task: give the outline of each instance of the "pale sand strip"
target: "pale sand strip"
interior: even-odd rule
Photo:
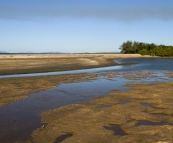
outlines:
[[[98,57],[102,56],[100,57],[111,58],[133,58],[148,57],[152,57],[150,56],[142,56],[139,54],[2,54],[1,56],[0,54],[0,59],[19,59],[23,58],[21,59],[32,58],[75,58],[90,57]]]

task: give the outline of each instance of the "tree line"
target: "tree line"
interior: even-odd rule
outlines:
[[[121,53],[126,54],[133,54],[137,53],[143,55],[161,56],[163,57],[166,56],[173,56],[173,46],[159,45],[157,45],[153,43],[149,44],[149,43],[138,42],[134,41],[135,42],[130,41],[126,41],[128,42],[125,42],[121,45],[119,49],[121,50]]]

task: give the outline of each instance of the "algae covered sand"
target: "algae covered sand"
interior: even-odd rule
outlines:
[[[81,82],[95,80],[99,77],[103,77],[108,79],[111,80],[116,77],[118,77],[123,76],[124,78],[131,79],[138,79],[146,77],[152,77],[152,73],[148,72],[149,71],[145,71],[143,72],[107,72],[103,73],[83,74],[76,74],[66,75],[46,76],[31,77],[13,78],[0,78],[0,106],[6,105],[28,97],[28,95],[32,94],[33,93],[50,89],[59,86],[60,84],[67,83]],[[171,73],[167,72],[167,74],[171,75]]]
[[[34,77],[16,78],[12,78],[0,79],[0,106],[1,106],[12,103],[16,101],[21,100],[27,97],[32,93],[47,90],[56,87],[60,84],[65,83],[79,82],[91,80],[96,79],[97,75],[98,74],[75,74],[73,75],[66,75],[48,76]]]
[[[165,143],[173,142],[173,104],[172,106],[173,98],[173,82],[168,82],[166,83],[138,84],[129,84],[128,86],[132,87],[132,89],[128,91],[121,92],[115,91],[107,96],[103,97],[99,97],[92,101],[81,104],[75,104],[62,107],[52,110],[44,112],[40,115],[42,118],[42,123],[46,124],[45,128],[36,129],[32,134],[33,142],[38,143],[45,143],[49,142],[52,143],[56,142],[69,143],[92,143],[97,142],[104,143],[109,142],[111,143],[118,142],[122,143],[127,142],[167,142]]]

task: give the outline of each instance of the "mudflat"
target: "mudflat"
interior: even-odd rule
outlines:
[[[36,92],[47,90],[58,86],[60,84],[65,83],[80,82],[90,80],[94,78],[96,78],[95,74],[90,75],[90,74],[76,74],[72,75],[64,75],[50,76],[32,77],[16,78],[12,78],[0,79],[0,106],[15,102],[16,101],[26,98],[30,94]]]
[[[173,142],[173,108],[172,104],[173,98],[172,94],[173,92],[173,82],[169,82],[167,83],[139,84],[129,84],[128,86],[132,87],[132,89],[128,91],[122,92],[115,91],[107,96],[98,98],[89,102],[86,102],[82,104],[75,104],[62,107],[49,111],[43,112],[41,115],[42,119],[42,123],[46,124],[45,128],[40,128],[36,130],[32,133],[33,141],[35,143],[59,142],[66,143],[93,143],[97,142],[102,143],[116,143],[142,142],[149,143],[159,143],[163,142],[165,143],[169,143]]]
[[[58,71],[62,71],[80,69],[93,68],[100,67],[113,66],[118,65],[114,61],[115,59],[124,58],[138,58],[143,56],[136,54],[2,54],[0,57],[0,75],[18,74],[27,73],[47,72]],[[26,98],[29,94],[40,91],[49,89],[54,87],[61,83],[68,83],[73,82],[77,79],[88,77],[82,74],[72,75],[52,76],[36,77],[14,78],[0,79],[0,106],[4,105]]]
[[[33,73],[47,72],[62,71],[72,70],[85,69],[110,66],[115,66],[116,64],[113,60],[120,58],[132,58],[149,57],[147,56],[142,56],[138,54],[7,54],[3,54],[1,55],[0,56],[0,75],[18,74]]]
[[[121,92],[119,91],[112,91],[109,95],[96,97],[96,99],[85,103],[68,105],[41,113],[41,122],[45,125],[32,132],[32,139],[25,142],[44,143],[48,143],[46,142],[55,143],[59,142],[66,143],[90,143],[97,142],[104,143],[108,142],[112,143],[117,142],[121,143],[136,142],[151,142],[156,143],[160,142],[169,143],[173,142],[173,108],[172,104],[173,98],[173,82],[165,82],[161,83],[133,83],[126,85],[132,88],[130,90]],[[29,77],[19,78],[12,78],[0,79],[0,107],[25,98],[32,93],[45,90],[56,87],[63,83],[70,83],[95,80],[99,77],[103,76],[111,80],[116,76],[121,76],[127,79],[134,79],[132,80],[154,76],[146,72],[143,73],[130,71],[128,74],[120,72],[112,72],[89,74],[60,75],[54,76]],[[19,73],[25,69],[26,73],[37,72],[45,72],[49,69],[46,65],[56,66],[57,69],[50,70],[52,71],[61,70],[57,68],[64,66],[67,71],[69,65],[64,65],[67,61],[72,65],[71,68],[79,63],[78,69],[80,69],[92,66],[108,66],[111,62],[113,65],[114,59],[123,58],[138,58],[143,56],[136,55],[121,57],[123,55],[101,55],[99,54],[94,56],[90,55],[75,57],[66,58],[54,57],[45,58],[41,57],[34,57],[26,58],[28,55],[21,57],[4,57],[0,60],[2,65],[5,64],[4,68],[1,66],[0,72],[7,70],[11,74]],[[164,72],[168,77],[173,78],[173,72]],[[40,70],[36,71],[34,67],[36,67]],[[27,70],[31,68],[35,70]],[[16,70],[18,68],[20,72]]]
[[[106,96],[99,96],[94,100],[93,100],[79,104],[73,104],[40,113],[41,118],[41,122],[45,125],[32,132],[32,140],[28,140],[27,142],[40,143],[38,142],[47,143],[47,142],[54,143],[58,142],[71,143],[75,142],[84,143],[102,142],[100,143],[113,142],[125,143],[132,142],[167,142],[165,143],[173,142],[173,108],[172,104],[173,98],[172,94],[173,92],[173,82],[165,82],[161,83],[133,83],[126,85],[132,88],[130,90],[121,92],[119,91],[114,91]],[[128,79],[136,79],[152,76],[149,72],[130,72],[127,77],[127,73],[115,72],[106,73],[67,75],[50,76],[40,77],[35,77],[3,79],[4,87],[9,94],[14,93],[18,93],[19,97],[15,94],[11,101],[14,102],[15,96],[18,101],[20,97],[24,98],[31,92],[44,90],[55,87],[62,83],[67,83],[87,81],[91,81],[97,79],[97,77],[103,76],[111,80],[114,76],[122,76]],[[173,72],[165,72],[169,78],[173,78]],[[14,87],[7,89],[7,87]],[[4,96],[8,94],[4,94]]]

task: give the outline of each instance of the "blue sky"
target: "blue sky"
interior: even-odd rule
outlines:
[[[13,52],[68,52],[72,53],[85,52],[118,52],[121,44],[127,40],[160,44],[169,45],[173,45],[173,0],[97,0],[25,0],[0,0],[0,51]]]

